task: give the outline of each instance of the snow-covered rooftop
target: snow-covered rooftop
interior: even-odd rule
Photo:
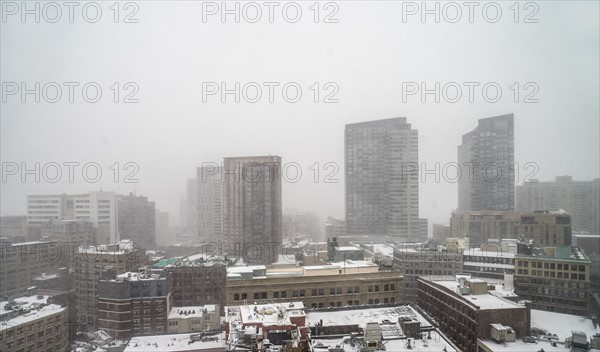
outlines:
[[[457,352],[440,334],[435,331],[430,332],[431,339],[418,340],[410,339],[411,343],[411,348],[408,347],[408,339],[397,339],[385,340],[382,342],[383,348],[374,351],[384,351],[402,352],[406,351],[427,352],[438,352],[440,351]],[[315,351],[326,351],[330,348],[334,349],[335,347],[342,348],[346,352],[354,352],[361,351],[361,346],[358,344],[351,344],[351,339],[349,335],[344,337],[331,339],[327,339],[316,337],[312,339],[312,345]]]
[[[464,299],[484,310],[491,309],[509,309],[524,308],[525,306],[508,300],[489,293],[475,295],[469,294],[460,295]],[[434,279],[430,281],[445,287],[451,291],[459,294],[458,289],[459,283],[455,280],[443,280],[438,281]],[[483,280],[477,279],[468,279],[472,282],[484,282]]]
[[[210,350],[212,351],[220,349],[225,352],[226,343],[223,335],[216,335],[210,339],[203,341],[192,341],[192,335],[198,336],[199,334],[195,333],[189,334],[154,335],[152,336],[138,336],[131,338],[123,352],[140,352],[157,351],[176,352],[193,351]]]
[[[104,245],[83,245],[78,247],[78,253],[98,253],[114,255],[119,254],[127,253],[136,250],[135,243],[131,240],[122,240],[114,244]]]
[[[4,320],[0,323],[0,330],[13,327],[13,326],[23,324],[28,322],[64,311],[66,308],[60,306],[55,304],[47,304],[48,296],[41,296],[34,295],[30,296],[20,297],[13,300],[18,303],[19,308],[23,308],[23,312],[16,316],[10,319]],[[6,309],[7,301],[2,301],[0,304],[0,317],[11,315],[12,310]]]
[[[561,341],[571,336],[571,331],[581,331],[587,334],[588,339],[595,334],[600,332],[600,326],[597,324],[595,328],[591,319],[585,317],[537,310],[531,309],[531,326],[546,330],[549,333],[556,334]]]
[[[275,325],[290,325],[292,324],[290,320],[291,317],[300,317],[305,315],[304,310],[304,304],[301,302],[292,302],[290,303],[266,304],[257,304],[245,305],[234,307],[227,307],[228,311],[226,315],[229,322],[240,322],[243,324],[251,324],[255,325],[259,323],[264,326]]]
[[[491,340],[480,340],[481,345],[482,344],[492,351],[521,352],[538,352],[542,350],[544,351],[561,352],[570,352],[572,349],[564,347],[564,344],[560,343],[555,347],[551,345],[550,341],[543,341],[543,340],[532,343],[523,342],[522,340],[518,340],[514,342],[507,342],[499,343],[495,341]]]
[[[384,320],[388,320],[392,322],[398,322],[398,318],[402,316],[407,316],[417,320],[421,323],[421,326],[431,326],[431,324],[410,306],[406,305],[405,306],[357,309],[353,309],[334,311],[316,311],[307,313],[307,321],[310,326],[314,326],[322,320],[324,326],[347,325],[357,325],[362,326],[368,322],[376,322],[380,323]]]
[[[217,305],[205,305],[203,306],[193,306],[173,307],[169,313],[168,319],[180,319],[199,318],[203,317],[204,309],[206,309],[207,313],[216,313]]]

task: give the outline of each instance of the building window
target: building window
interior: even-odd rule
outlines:
[[[336,294],[342,294],[342,289],[341,287],[337,287],[336,290]]]
[[[395,291],[395,284],[390,284],[390,289],[391,291]]]
[[[298,292],[299,291],[296,290],[292,291],[292,294],[293,298],[297,298],[298,296]]]
[[[335,293],[335,288],[330,288],[330,295],[334,295]]]
[[[287,296],[287,291],[281,291],[281,298],[286,298]]]
[[[312,289],[312,296],[317,296],[317,289]]]
[[[234,301],[239,301],[239,293],[235,293],[237,294],[234,294]]]
[[[348,294],[352,294],[353,292],[353,287],[348,287],[347,292]]]
[[[373,286],[371,285],[369,286],[368,287],[368,292],[373,292]]]
[[[323,296],[324,294],[324,289],[320,288],[319,290],[318,288],[318,294],[319,296]]]
[[[280,292],[277,291],[273,292],[273,297],[274,299],[278,299],[279,297],[279,293]]]
[[[360,292],[359,287],[355,287],[354,289],[354,293],[356,293],[356,294]]]

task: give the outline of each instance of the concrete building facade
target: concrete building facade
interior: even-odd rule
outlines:
[[[281,158],[277,156],[258,156],[254,157],[229,157],[224,159],[223,173],[225,182],[224,186],[223,213],[223,241],[236,257],[243,259],[245,263],[262,264],[269,264],[277,261],[282,243],[282,193]]]
[[[347,234],[353,239],[412,241],[419,233],[420,226],[419,213],[418,132],[412,128],[405,117],[388,119],[349,124],[345,126],[345,194]]]
[[[337,307],[399,303],[402,299],[402,275],[396,271],[379,271],[377,265],[351,261],[343,263],[274,270],[267,270],[264,266],[246,267],[233,267],[229,269],[227,284],[227,305],[238,305],[247,302],[269,301],[278,302],[289,302],[302,301],[307,308],[316,308]]]
[[[561,313],[584,316],[588,314],[590,295],[590,261],[583,251],[576,247],[566,246],[558,246],[535,249],[530,253],[519,253],[516,259],[515,291],[520,298],[532,301],[532,308]]]

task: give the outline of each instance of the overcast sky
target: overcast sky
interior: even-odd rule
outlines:
[[[103,16],[95,23],[87,23],[81,12],[84,2],[74,9],[73,24],[68,19],[68,7],[62,7],[62,18],[56,23],[46,22],[57,16],[54,8],[41,9],[40,24],[30,15],[23,24],[19,14],[3,0],[0,53],[3,90],[0,153],[4,169],[1,187],[1,215],[25,214],[27,194],[81,193],[99,189],[147,195],[159,209],[170,211],[175,222],[179,216],[179,200],[185,196],[186,181],[203,162],[221,162],[224,156],[280,155],[285,163],[295,162],[302,167],[302,177],[298,183],[283,182],[283,207],[344,217],[344,127],[347,123],[404,116],[419,132],[419,159],[433,169],[435,163],[456,162],[461,136],[476,127],[478,119],[508,113],[515,114],[515,160],[520,163],[535,162],[540,167],[534,178],[551,181],[557,175],[572,175],[576,181],[599,178],[599,2],[537,2],[527,8],[520,2],[517,24],[513,2],[501,2],[502,15],[495,24],[482,16],[483,3],[474,9],[472,24],[465,7],[458,23],[448,22],[457,14],[448,6],[437,24],[433,16],[407,15],[413,8],[396,1],[343,1],[327,7],[320,2],[318,23],[314,23],[313,2],[299,2],[303,15],[293,24],[295,5],[288,5],[288,20],[280,13],[286,2],[279,3],[270,24],[267,6],[260,2],[263,14],[257,23],[248,23],[256,14],[251,6],[237,24],[231,14],[223,24],[219,14],[202,16],[213,7],[198,1],[139,1],[126,9],[122,2],[116,24],[110,2],[99,2]],[[61,182],[35,181],[31,175],[23,183],[19,175],[6,175],[7,163],[25,163],[32,168],[34,163],[97,162],[104,173],[97,183],[87,182],[76,167],[73,184],[67,179],[65,166]],[[439,223],[448,223],[451,211],[457,207],[457,183],[442,181],[436,183],[432,174],[420,186],[420,216]],[[222,104],[220,94],[203,97],[203,82],[226,82],[228,88],[254,81],[263,87],[260,101],[235,103],[233,94]],[[418,93],[403,100],[403,82],[426,82],[428,88],[454,81],[463,87],[461,99],[454,104],[427,94],[425,104]],[[35,82],[62,84],[62,97],[55,103],[46,102],[55,97],[55,87],[49,85],[37,104],[33,95],[7,94],[16,85],[33,89]],[[97,104],[84,101],[81,86],[96,81],[103,93]],[[293,81],[303,89],[298,103],[283,100],[282,86]],[[494,81],[503,91],[497,103],[485,101],[480,87]],[[136,162],[138,183],[123,183],[125,162]],[[339,164],[338,183],[323,183],[325,176],[334,169],[323,169],[326,162]],[[272,104],[264,82],[276,82]],[[466,82],[478,82],[472,103]],[[74,103],[69,102],[69,89],[63,82],[74,82]],[[326,95],[336,90],[337,103],[323,103]],[[118,162],[121,170],[116,183],[110,166]],[[311,165],[317,163],[321,169],[317,184]],[[138,103],[123,104],[126,95],[131,92]],[[123,23],[126,15],[133,13],[137,23]],[[119,83],[119,103],[114,102],[115,81]],[[319,83],[319,103],[314,102],[315,81]],[[94,6],[87,6],[88,19],[94,19]],[[514,102],[515,81],[519,83],[518,103]],[[487,19],[493,19],[495,8],[489,5]],[[249,87],[246,97],[253,98],[256,91]],[[327,14],[338,23],[324,23]],[[528,94],[538,103],[524,103]],[[454,98],[455,92],[449,89],[447,98]],[[293,87],[286,97],[295,98]],[[521,179],[528,173],[522,166]],[[86,97],[95,96],[92,88]]]

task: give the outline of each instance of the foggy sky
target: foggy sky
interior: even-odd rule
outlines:
[[[99,183],[87,183],[76,171],[74,183],[69,183],[64,174],[60,183],[22,181],[16,175],[1,184],[1,215],[25,215],[27,194],[81,193],[100,189],[122,193],[136,192],[156,201],[156,208],[169,211],[174,222],[179,216],[179,199],[185,197],[186,181],[204,161],[221,163],[224,156],[280,155],[284,163],[297,162],[304,172],[299,183],[283,182],[283,206],[339,217],[344,217],[344,125],[349,123],[403,116],[419,131],[419,160],[432,168],[434,163],[456,162],[461,136],[477,127],[477,119],[508,113],[515,114],[515,162],[536,162],[540,168],[534,178],[552,181],[556,175],[572,175],[575,180],[599,178],[599,2],[539,2],[538,23],[514,23],[509,3],[502,3],[503,17],[496,23],[487,23],[476,9],[474,23],[469,23],[465,13],[458,23],[428,21],[423,24],[416,15],[403,24],[401,3],[351,1],[339,2],[338,23],[314,23],[308,7],[313,3],[302,3],[303,14],[299,23],[286,23],[279,14],[271,24],[264,13],[260,23],[221,22],[217,15],[202,23],[202,3],[193,1],[159,2],[139,2],[138,23],[113,23],[108,3],[101,2],[104,15],[98,23],[87,23],[76,15],[74,24],[63,19],[58,23],[23,23],[11,17],[1,24],[1,82],[41,82],[98,82],[104,91],[100,102],[86,103],[76,89],[75,103],[68,103],[65,87],[60,102],[21,103],[19,95],[10,97],[1,107],[0,155],[2,162],[33,163],[96,162],[102,166],[103,176]],[[434,82],[498,82],[504,91],[498,103],[486,103],[477,89],[474,103],[468,102],[466,87],[459,103],[434,102],[432,96],[423,104],[417,94],[402,102],[402,82],[427,82],[432,89]],[[300,102],[286,103],[276,88],[274,104],[267,100],[265,87],[259,103],[235,102],[231,96],[224,105],[216,95],[202,103],[202,82],[228,83],[297,82],[303,90]],[[439,223],[448,223],[451,211],[457,207],[457,184],[428,178],[420,187],[420,216]],[[110,86],[115,82],[136,82],[138,104],[114,103]],[[134,161],[139,167],[136,184],[115,183],[109,165]],[[312,83],[336,82],[338,103],[313,103]],[[513,103],[512,83],[536,82],[538,103]],[[337,183],[323,183],[327,161],[338,164]],[[314,172],[308,168],[317,161],[321,168],[318,183],[313,182]]]

